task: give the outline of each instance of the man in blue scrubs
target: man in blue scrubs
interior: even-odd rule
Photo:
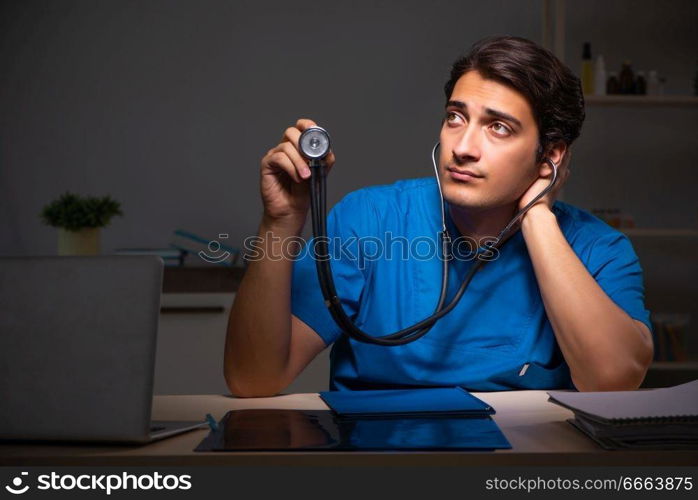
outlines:
[[[281,143],[266,154],[261,163],[261,192],[265,209],[258,233],[258,251],[253,255],[231,311],[225,354],[225,376],[231,392],[240,397],[273,395],[284,389],[320,351],[332,344],[330,389],[351,390],[457,385],[473,391],[572,388],[582,391],[635,389],[641,384],[653,354],[649,315],[644,306],[642,270],[628,238],[583,210],[554,199],[567,177],[571,143],[579,136],[584,117],[584,102],[579,79],[548,51],[527,40],[514,37],[489,37],[478,42],[454,64],[445,89],[446,105],[440,136],[438,173],[445,199],[447,228],[456,241],[482,243],[498,235],[516,213],[549,185],[552,169],[547,158],[559,165],[559,179],[554,189],[527,212],[518,229],[476,274],[457,306],[420,339],[404,345],[387,347],[358,342],[343,334],[326,310],[309,242],[296,259],[278,258],[289,239],[299,237],[309,210],[308,166],[297,150],[300,132],[316,123],[305,118],[286,130]],[[333,278],[344,309],[360,329],[377,337],[403,329],[431,315],[438,301],[442,278],[438,233],[442,225],[437,179],[421,178],[365,188],[346,195],[330,212],[327,224],[328,236],[339,244],[331,248]],[[449,273],[449,300],[455,293],[475,258],[468,245],[454,244]]]

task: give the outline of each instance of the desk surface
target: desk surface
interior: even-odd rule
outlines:
[[[209,432],[203,429],[193,431],[144,446],[114,446],[92,445],[74,446],[43,444],[0,444],[0,465],[149,465],[167,466],[184,465],[377,465],[556,465],[698,465],[698,450],[664,451],[605,451],[571,426],[565,419],[572,417],[572,412],[550,402],[545,391],[508,391],[472,393],[496,409],[495,420],[512,445],[512,449],[489,452],[425,452],[421,451],[369,452],[196,452],[192,451]],[[317,394],[290,394],[269,398],[240,399],[221,395],[155,396],[153,403],[153,420],[200,420],[209,412],[219,420],[228,410],[255,408],[328,409]]]

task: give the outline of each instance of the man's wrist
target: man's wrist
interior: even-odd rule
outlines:
[[[545,224],[556,223],[556,217],[548,205],[544,203],[538,203],[529,209],[524,215],[522,219],[521,228],[523,232],[532,229],[533,226],[541,224]]]
[[[303,222],[294,222],[290,220],[283,220],[268,218],[264,215],[259,225],[257,236],[251,239],[249,244],[254,243],[254,248],[253,257],[247,259],[251,266],[256,262],[274,262],[277,267],[279,262],[286,262],[291,263],[299,253],[300,247],[303,243],[300,237],[303,227]]]
[[[271,233],[283,237],[298,236],[302,231],[305,221],[301,219],[275,219],[264,214],[261,221],[259,231],[261,233]]]

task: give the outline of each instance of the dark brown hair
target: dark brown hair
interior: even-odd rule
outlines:
[[[492,36],[480,40],[472,45],[469,52],[454,63],[450,73],[450,78],[443,88],[448,102],[458,79],[469,70],[476,70],[484,78],[499,82],[512,88],[522,94],[530,104],[539,132],[539,142],[535,162],[541,162],[551,146],[561,141],[568,146],[579,136],[585,116],[584,99],[580,79],[552,53],[548,50],[527,39],[510,36]]]

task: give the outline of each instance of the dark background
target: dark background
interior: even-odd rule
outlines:
[[[362,1],[358,2],[218,1],[2,1],[0,20],[0,248],[2,254],[52,253],[56,245],[56,230],[42,225],[37,214],[43,205],[66,190],[95,195],[110,194],[122,202],[125,214],[103,232],[103,250],[126,246],[166,246],[175,227],[209,235],[229,232],[231,244],[255,233],[261,211],[258,189],[259,159],[299,117],[310,117],[328,129],[332,135],[338,160],[329,184],[329,206],[351,189],[431,174],[429,154],[438,134],[444,99],[443,88],[451,62],[482,36],[510,33],[542,43],[543,1]],[[639,227],[698,227],[696,106],[679,107],[590,108],[581,136],[574,148],[573,172],[563,198],[584,208],[620,208],[633,215]],[[694,1],[605,1],[566,2],[565,62],[579,75],[583,41],[591,42],[593,56],[604,54],[608,70],[618,70],[623,59],[631,60],[636,71],[655,69],[667,78],[667,94],[689,94],[698,56],[698,4]]]

